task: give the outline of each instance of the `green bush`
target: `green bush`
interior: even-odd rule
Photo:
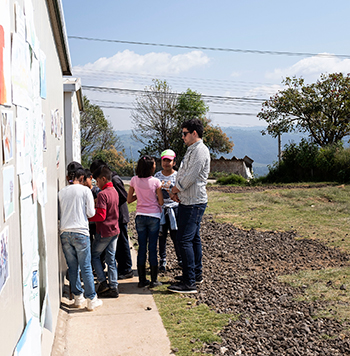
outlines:
[[[342,182],[350,182],[350,149],[345,149],[341,141],[331,145],[323,147],[319,147],[314,143],[303,139],[299,144],[291,143],[285,146],[281,163],[276,162],[271,166],[269,166],[269,172],[265,179],[266,182],[281,183],[314,181],[315,182],[325,181]]]
[[[217,179],[217,183],[221,184],[222,185],[247,185],[247,180],[241,176],[236,174],[229,174],[231,175],[221,177]]]

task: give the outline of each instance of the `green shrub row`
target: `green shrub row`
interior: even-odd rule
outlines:
[[[350,182],[350,148],[344,148],[342,141],[325,147],[320,147],[312,142],[303,139],[299,144],[292,143],[285,145],[281,163],[276,162],[271,166],[269,166],[269,174],[264,178],[264,182],[269,183],[274,183],[307,182],[305,181],[319,182],[324,181],[345,183]]]

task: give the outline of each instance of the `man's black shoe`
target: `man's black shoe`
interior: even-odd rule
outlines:
[[[134,273],[133,270],[130,270],[130,271],[123,274],[118,275],[118,279],[122,280],[125,279],[133,278],[134,277]]]
[[[150,285],[150,281],[146,279],[145,280],[139,281],[138,284],[138,288],[142,288]]]
[[[96,292],[99,294],[100,294],[108,290],[109,288],[109,286],[106,280],[102,282],[101,282],[98,287]]]
[[[195,284],[194,284],[190,286],[183,283],[179,283],[168,287],[168,290],[171,292],[177,293],[192,294],[197,293],[197,288]]]
[[[110,288],[107,290],[101,293],[98,293],[99,298],[118,298],[119,296],[119,292],[118,287],[114,287],[116,288]]]
[[[202,276],[198,277],[196,277],[195,282],[197,284],[202,284],[204,280]],[[175,276],[174,279],[181,282],[183,281],[183,276],[181,275],[177,276]]]
[[[116,288],[110,288],[109,291],[105,292],[108,293],[108,297],[113,298],[118,298],[119,296],[119,294],[118,287],[114,287]]]

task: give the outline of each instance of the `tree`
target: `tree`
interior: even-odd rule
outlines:
[[[232,151],[234,145],[227,135],[223,132],[219,126],[213,126],[210,119],[206,117],[209,108],[202,99],[200,94],[189,89],[184,93],[180,94],[178,98],[177,109],[179,132],[181,132],[181,126],[184,121],[194,118],[198,118],[202,121],[204,128],[203,141],[208,147],[213,157],[214,157],[219,153],[228,153]],[[176,142],[179,150],[179,155],[183,157],[187,149],[184,144],[181,136],[177,136]]]
[[[114,146],[117,150],[123,148],[123,146],[116,134],[114,133],[112,125],[105,117],[101,108],[96,105],[92,105],[86,96],[83,97],[84,105],[84,110],[80,114],[81,144],[81,151],[82,161],[85,166],[89,164],[93,152],[104,150]]]
[[[140,97],[136,98],[133,111],[131,115],[134,127],[133,132],[133,137],[137,140],[146,145],[147,151],[151,154],[155,154],[161,150],[170,147],[172,134],[176,127],[175,113],[176,111],[177,95],[171,92],[171,89],[166,81],[155,80],[153,80],[153,85],[145,88],[145,92]]]
[[[100,159],[106,163],[110,167],[112,171],[115,171],[118,175],[123,176],[131,176],[135,175],[134,170],[133,162],[129,161],[130,160],[125,159],[124,154],[125,154],[124,150],[118,151],[114,146],[110,147],[112,148],[95,151],[92,155],[92,161],[96,159]]]
[[[310,138],[317,144],[322,147],[335,143],[341,140],[350,133],[350,74],[335,73],[327,75],[322,73],[319,80],[314,83],[307,85],[304,83],[304,79],[295,77],[291,78],[287,77],[283,82],[287,87],[287,89],[280,91],[268,100],[263,103],[261,112],[257,116],[264,120],[268,123],[267,129],[262,132],[270,134],[275,137],[282,133],[296,131],[308,133]]]
[[[182,139],[182,133],[181,125],[186,121],[193,118],[197,118],[202,120],[204,127],[207,124],[206,115],[209,110],[209,108],[202,99],[200,94],[189,89],[184,93],[180,94],[177,99],[176,110],[176,129],[173,133],[172,142],[172,146],[177,155],[179,162],[183,157],[187,149]],[[204,132],[203,137],[203,141],[207,132]]]
[[[140,98],[136,99],[135,109],[132,115],[134,126],[133,134],[135,139],[145,144],[145,146],[140,152],[140,154],[160,155],[163,150],[170,148],[176,152],[178,163],[182,159],[186,151],[186,147],[183,142],[181,134],[181,126],[184,121],[193,118],[198,118],[202,120],[204,127],[203,141],[207,144],[210,150],[213,155],[220,152],[231,152],[233,144],[226,135],[219,127],[215,127],[211,125],[211,120],[206,118],[209,108],[202,99],[200,94],[189,89],[184,93],[180,94],[172,93],[166,81],[154,80],[154,85]]]

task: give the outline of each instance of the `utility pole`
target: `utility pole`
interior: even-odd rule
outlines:
[[[281,148],[281,135],[282,134],[278,133],[278,161],[280,165],[281,161],[282,153]]]
[[[133,168],[133,172],[134,176],[136,175],[135,172],[135,166],[134,162],[133,157],[131,146],[130,147],[130,151],[132,163]]]

